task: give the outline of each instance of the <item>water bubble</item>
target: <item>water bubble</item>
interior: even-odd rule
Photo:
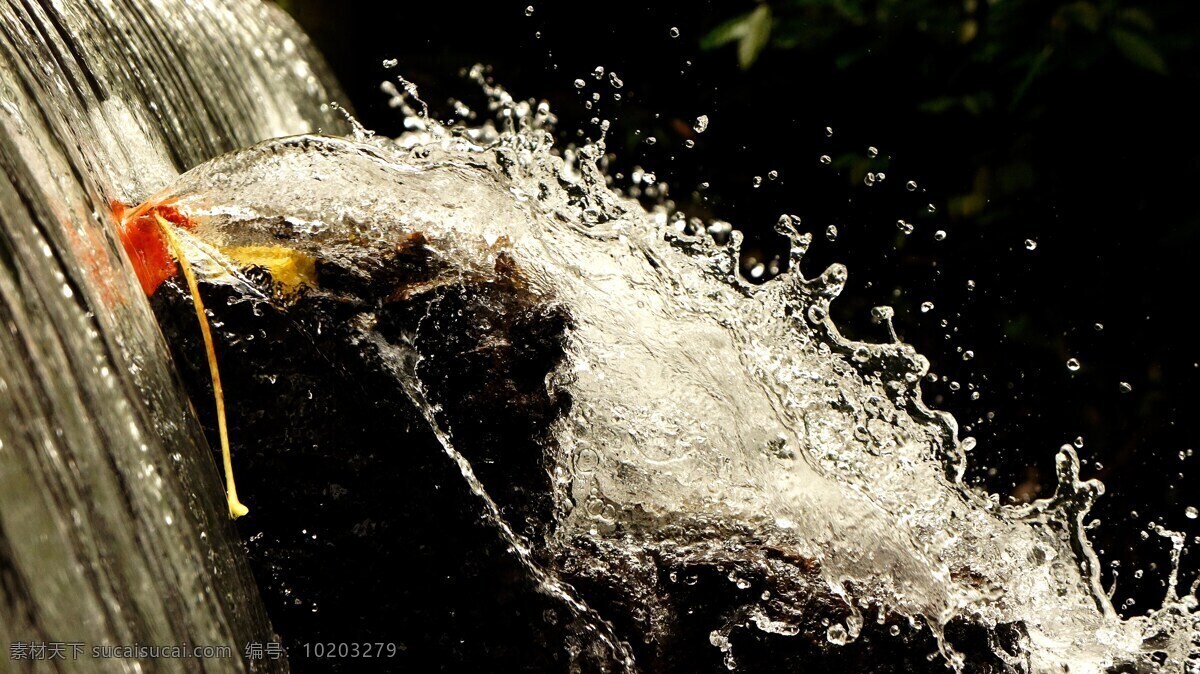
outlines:
[[[968,361],[973,359],[974,355],[973,351],[968,350],[963,353],[962,357],[964,361]]]
[[[828,155],[822,155],[819,159],[820,163],[827,165],[831,164],[832,158]]]
[[[1131,384],[1121,381],[1123,382],[1119,382],[1119,390],[1123,393],[1127,393],[1131,392],[1133,388]]]
[[[1190,506],[1185,509],[1185,514],[1188,519],[1197,519],[1197,517],[1200,517],[1200,511],[1198,511],[1196,507]]]
[[[935,213],[937,209],[935,205],[931,203],[927,204],[927,209],[928,213]]]
[[[1038,244],[1034,239],[1026,239],[1024,245],[1027,250],[1032,251],[1036,249]]]
[[[582,89],[586,86],[586,82],[582,79],[575,79],[574,82],[574,86],[578,89]]]
[[[762,183],[762,176],[754,176],[752,182],[753,188],[759,188]]]
[[[1077,371],[1081,368],[1081,364],[1079,360],[1075,358],[1071,358],[1065,363],[1068,369],[1073,372]]]
[[[592,74],[594,78],[598,80],[602,79],[605,72],[605,70],[602,66],[598,66],[594,69]]]
[[[877,157],[879,152],[877,148],[873,146],[867,147],[867,156],[871,158]]]
[[[1097,322],[1093,325],[1094,330],[1098,332],[1103,331],[1104,327],[1102,323]]]
[[[973,280],[968,280],[966,285],[968,290],[974,290],[976,287],[976,282]]]
[[[615,72],[609,74],[609,80],[611,85],[615,88],[622,88],[624,83],[617,75]]]
[[[532,5],[525,7],[525,14],[528,18],[528,16],[532,16],[535,10],[535,9]]]
[[[838,230],[836,226],[831,224],[826,229],[826,238],[831,242],[836,240],[838,236]]]
[[[671,27],[669,31],[670,38],[678,38],[680,35],[680,30],[676,27]]]
[[[1082,448],[1084,445],[1084,439],[1077,436],[1073,442],[1073,445],[1077,448]]]
[[[964,452],[969,452],[973,450],[977,445],[977,440],[973,436],[969,436],[964,438],[961,442],[961,447]]]
[[[656,137],[652,136],[650,136],[645,139],[646,144],[651,146],[655,145],[657,141]]]
[[[382,68],[388,69],[395,68],[398,64],[398,59],[392,58],[382,60]]]
[[[876,181],[876,174],[869,172],[864,176],[863,181],[865,185],[870,186],[874,185]]]
[[[696,119],[693,125],[694,131],[699,134],[705,132],[709,125],[709,119],[707,115],[699,115]]]
[[[911,234],[914,230],[914,226],[910,223],[903,220],[898,220],[896,224],[898,229],[905,234]]]
[[[832,137],[832,136],[834,132],[832,128],[833,127],[828,126],[826,127],[825,128],[825,133],[826,137]]]
[[[890,626],[888,631],[891,636],[895,637],[899,635],[901,630],[899,626],[894,624]]]
[[[773,181],[777,179],[779,175],[777,170],[772,170],[768,172],[767,177],[768,179]]]
[[[918,189],[918,184],[914,181],[911,180],[906,183],[906,189],[911,192]]]
[[[692,139],[688,139],[684,141],[684,146],[689,149],[694,147],[695,143]]]
[[[925,301],[920,305],[920,309],[922,313],[927,313],[933,310],[935,306],[933,302],[929,301]]]
[[[942,241],[946,239],[947,233],[943,230],[937,230],[934,234],[934,241]]]
[[[720,220],[711,222],[706,229],[709,234],[717,244],[724,244],[729,238],[732,232],[732,224]]]
[[[841,646],[846,644],[848,640],[848,635],[844,626],[840,624],[832,624],[827,630],[827,640],[832,644]]]

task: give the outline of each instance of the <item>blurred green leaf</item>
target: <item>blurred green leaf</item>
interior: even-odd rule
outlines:
[[[768,42],[770,35],[772,23],[772,17],[769,5],[762,4],[749,15],[747,22],[748,26],[746,35],[742,38],[738,45],[738,52],[739,64],[742,69],[747,69],[752,65]]]
[[[1111,37],[1114,43],[1124,56],[1132,62],[1148,70],[1165,75],[1167,70],[1165,60],[1156,48],[1143,36],[1122,28],[1112,28]]]
[[[749,13],[729,20],[721,24],[702,37],[700,41],[700,48],[710,50],[721,46],[735,40],[739,40],[747,33],[747,22],[751,14]]]
[[[1121,20],[1138,28],[1145,32],[1151,32],[1155,30],[1155,22],[1144,10],[1134,7],[1122,9],[1118,14]]]
[[[749,68],[769,41],[772,27],[772,14],[768,5],[760,4],[754,11],[726,22],[712,30],[700,40],[701,49],[712,49],[736,40],[739,64],[744,69]]]

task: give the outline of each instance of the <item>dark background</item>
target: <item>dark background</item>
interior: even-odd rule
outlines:
[[[977,437],[968,478],[1008,501],[1048,495],[1054,488],[1053,457],[1058,446],[1081,437],[1085,477],[1099,477],[1109,489],[1092,515],[1101,521],[1091,534],[1112,583],[1111,564],[1120,564],[1115,603],[1129,616],[1162,601],[1167,542],[1143,531],[1152,520],[1196,536],[1200,527],[1184,510],[1200,503],[1191,453],[1198,367],[1192,316],[1200,211],[1193,197],[1197,177],[1200,11],[1195,2],[832,0],[777,0],[770,2],[532,2],[500,2],[474,7],[434,3],[351,3],[328,0],[283,1],[326,56],[365,126],[388,136],[402,132],[402,115],[388,107],[379,82],[400,75],[415,83],[437,119],[454,120],[452,97],[484,111],[478,87],[461,76],[463,69],[480,62],[516,97],[547,100],[558,117],[561,144],[598,136],[592,117],[613,121],[608,140],[615,187],[628,188],[634,166],[654,172],[668,194],[642,195],[646,201],[668,198],[688,215],[729,220],[746,234],[745,269],[782,253],[771,227],[781,213],[796,214],[816,239],[802,271],[810,277],[835,260],[849,265],[850,281],[833,314],[849,337],[880,342],[886,334],[868,318],[872,305],[894,305],[898,333],[929,357],[940,380],[924,385],[926,400],[955,414],[967,435]],[[702,113],[711,119],[708,131],[696,135],[691,124]],[[1195,564],[1184,556],[1184,580],[1193,578]],[[863,178],[881,171],[887,178],[868,187]],[[614,70],[625,84],[618,90],[607,79]],[[899,231],[899,219],[915,225],[910,236]],[[839,230],[835,242],[824,235],[831,224]]]

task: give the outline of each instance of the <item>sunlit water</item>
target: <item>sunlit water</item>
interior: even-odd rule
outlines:
[[[1004,506],[962,483],[964,453],[953,418],[923,405],[919,386],[929,364],[907,344],[862,344],[841,338],[828,310],[848,278],[844,266],[806,270],[803,257],[811,238],[784,215],[777,228],[791,240],[790,271],[765,285],[750,285],[738,275],[739,235],[719,245],[701,228],[664,210],[649,211],[609,189],[597,162],[602,144],[556,151],[546,127],[551,113],[488,86],[497,125],[451,130],[414,115],[401,139],[308,137],[276,140],[220,157],[176,178],[176,171],[262,138],[338,126],[320,104],[334,95],[310,69],[297,35],[268,32],[285,23],[264,9],[249,23],[214,6],[192,11],[183,4],[163,11],[172,20],[137,33],[147,44],[102,39],[96,87],[64,66],[41,81],[11,41],[34,38],[19,9],[5,8],[4,224],[0,262],[3,309],[0,439],[0,542],[15,548],[16,568],[57,570],[29,585],[28,602],[94,625],[98,635],[121,638],[102,607],[135,607],[149,634],[165,637],[184,631],[213,637],[266,629],[255,600],[236,596],[193,605],[196,595],[254,593],[218,514],[222,506],[215,474],[203,467],[168,471],[166,462],[198,462],[204,454],[128,265],[116,251],[105,209],[109,200],[172,199],[202,224],[184,240],[203,280],[250,286],[222,252],[237,246],[280,244],[317,258],[353,259],[418,232],[452,278],[488,278],[513,265],[536,298],[570,315],[567,358],[546,384],[568,390],[574,402],[547,443],[547,469],[554,478],[555,520],[545,540],[525,540],[507,522],[454,444],[453,429],[439,427],[411,351],[392,345],[394,370],[535,586],[558,601],[623,669],[637,670],[637,661],[609,623],[562,576],[567,559],[574,575],[620,579],[629,559],[735,560],[748,565],[779,551],[806,571],[774,582],[775,595],[747,594],[736,619],[773,634],[796,634],[802,618],[788,612],[812,582],[847,600],[848,613],[824,632],[828,649],[853,648],[866,622],[900,614],[934,632],[943,661],[957,667],[962,659],[940,632],[956,616],[989,625],[1020,622],[1027,632],[1020,653],[997,652],[1003,661],[1042,672],[1099,672],[1120,665],[1175,671],[1194,666],[1195,598],[1172,585],[1159,613],[1122,621],[1098,584],[1098,564],[1081,524],[1102,486],[1078,479],[1078,459],[1069,445],[1060,451],[1057,496],[1022,507]],[[734,624],[713,620],[710,643],[735,670],[740,656],[728,637]],[[206,51],[192,61],[156,49],[162,28]],[[0,638],[23,639],[24,630],[53,627],[6,615]],[[193,33],[221,19],[226,50]],[[205,101],[206,117],[183,111],[181,100]],[[247,92],[280,91],[278,101],[247,98]],[[152,566],[148,548],[166,556],[167,569]],[[109,545],[116,569],[90,546]],[[650,637],[666,621],[646,617]],[[185,72],[205,83],[194,88],[178,75]],[[56,91],[83,98],[59,102]],[[53,53],[71,54],[70,39]]]
[[[586,557],[587,575],[620,578],[625,560],[651,551],[657,559],[753,559],[772,549],[811,563],[816,581],[850,602],[845,621],[827,626],[829,648],[850,647],[867,621],[898,613],[932,629],[946,663],[956,668],[962,659],[939,633],[956,616],[985,624],[1022,623],[1029,634],[1018,654],[996,652],[1011,664],[1039,671],[1097,672],[1120,664],[1181,670],[1193,655],[1194,598],[1171,587],[1163,610],[1150,617],[1120,620],[1098,582],[1098,563],[1081,525],[1102,484],[1079,480],[1078,458],[1069,444],[1058,454],[1059,484],[1055,497],[1024,506],[1006,506],[963,484],[964,454],[953,418],[923,405],[919,388],[929,362],[904,343],[870,344],[845,340],[829,318],[829,304],[842,290],[849,272],[839,264],[814,274],[802,261],[811,239],[785,214],[776,228],[791,240],[790,272],[764,286],[747,283],[737,274],[739,236],[720,246],[704,230],[663,210],[649,211],[609,190],[596,161],[604,147],[592,145],[557,153],[545,128],[550,113],[489,87],[499,126],[451,129],[412,116],[413,132],[393,142],[361,131],[351,140],[312,137],[273,141],[198,167],[157,198],[170,198],[202,222],[193,241],[214,282],[243,283],[219,252],[230,247],[280,243],[318,258],[339,258],[344,265],[370,248],[422,234],[449,278],[488,278],[512,262],[539,301],[564,308],[570,317],[568,358],[547,384],[569,391],[573,404],[546,447],[556,487],[557,523],[547,541],[518,541],[493,504],[488,510],[498,529],[518,551],[544,545],[555,559]],[[800,630],[787,616],[788,584],[778,579],[776,596],[747,595],[741,617],[779,635]],[[528,562],[534,579],[607,634],[609,627],[548,570]],[[395,367],[432,424],[435,418],[409,352],[399,350]],[[490,499],[454,446],[452,429],[437,429],[444,446],[481,498]],[[733,625],[713,623],[711,642],[736,669],[738,655],[726,637]]]

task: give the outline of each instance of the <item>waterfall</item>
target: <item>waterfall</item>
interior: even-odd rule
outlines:
[[[137,203],[201,161],[265,138],[310,131],[344,132],[346,122],[328,104],[342,97],[318,55],[290,19],[274,6],[248,0],[6,1],[0,4],[0,330],[0,642],[233,646],[225,672],[242,670],[242,643],[275,639],[234,530],[220,505],[200,496],[221,490],[219,476],[144,296],[115,238],[111,202]],[[99,660],[81,657],[70,671],[176,671],[178,660]],[[285,661],[262,660],[259,666],[282,667]]]

